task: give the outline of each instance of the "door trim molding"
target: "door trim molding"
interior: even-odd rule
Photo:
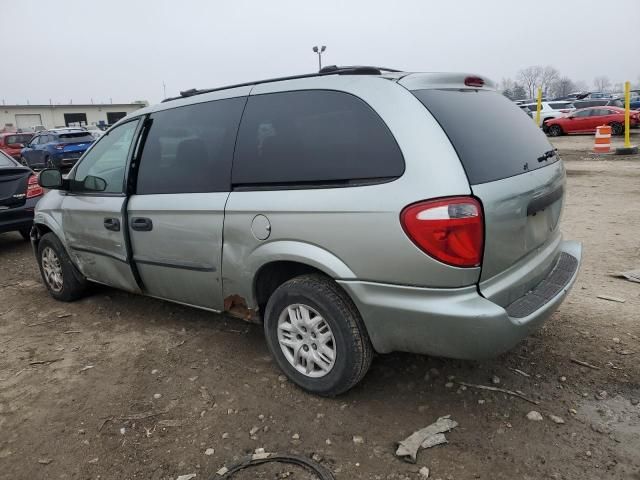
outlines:
[[[135,263],[170,268],[183,269],[187,270],[205,272],[213,272],[217,271],[215,266],[205,264],[201,265],[193,263],[188,264],[175,262],[167,260],[159,261],[149,259],[146,257],[136,256],[135,253],[133,259]]]

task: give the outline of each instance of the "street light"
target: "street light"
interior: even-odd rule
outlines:
[[[318,57],[319,67],[319,72],[322,68],[321,57],[323,52],[326,50],[326,46],[322,45],[321,47],[315,46],[313,48],[313,52],[317,53]]]

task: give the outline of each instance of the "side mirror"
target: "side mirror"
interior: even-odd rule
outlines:
[[[83,186],[84,190],[91,191],[100,192],[106,190],[107,184],[105,180],[99,177],[93,176],[88,174],[83,181]]]
[[[63,185],[63,180],[62,175],[60,171],[56,169],[45,169],[40,172],[38,179],[38,182],[41,187],[48,189],[61,189]]]

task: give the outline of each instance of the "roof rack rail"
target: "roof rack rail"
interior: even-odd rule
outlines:
[[[315,73],[304,74],[266,79],[214,88],[198,90],[194,88],[180,92],[180,96],[163,99],[163,103],[183,98],[229,89],[247,86],[251,86],[266,83],[289,80],[309,78],[338,74],[339,75],[345,74],[358,75],[380,75],[384,72],[400,72],[402,71],[383,67],[365,66],[342,66],[331,65],[322,68],[319,72]]]

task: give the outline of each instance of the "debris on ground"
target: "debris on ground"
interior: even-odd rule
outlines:
[[[570,358],[570,361],[579,365],[583,366],[596,370],[600,370],[600,367],[596,366],[584,361],[579,360],[575,358]]]
[[[554,415],[549,415],[549,417],[554,423],[559,424],[563,424],[565,423],[564,419],[558,416]]]
[[[429,448],[433,446],[447,442],[446,437],[442,434],[449,431],[459,425],[448,415],[439,418],[436,422],[426,427],[415,432],[405,439],[399,442],[395,455],[411,463],[415,463],[418,450],[421,448]]]
[[[515,368],[514,368],[511,370],[518,374],[524,377],[529,378],[530,376],[531,375],[519,369]]]
[[[530,411],[526,416],[527,419],[531,421],[542,421],[543,419],[543,417],[539,412],[535,411]]]
[[[620,303],[625,303],[626,300],[622,298],[613,296],[605,295],[598,295],[597,298],[609,301]]]
[[[182,475],[178,476],[176,480],[191,480],[191,479],[196,477],[198,475],[194,473],[193,473],[191,474]]]
[[[491,378],[491,383],[495,385],[496,385],[500,384],[501,380],[500,379],[497,375],[493,375]]]
[[[636,269],[638,270],[634,270],[623,272],[618,273],[613,275],[614,277],[619,278],[623,278],[629,281],[637,283],[640,283],[640,269]]]
[[[206,456],[210,456],[214,454],[215,453],[215,449],[213,448],[207,448],[204,453]]]
[[[540,403],[526,396],[520,391],[514,391],[497,387],[488,386],[463,382],[457,382],[461,385],[471,388],[499,392],[503,393],[520,398],[530,403],[537,405]]]
[[[419,471],[420,477],[423,479],[428,479],[429,477],[430,472],[429,468],[425,467],[422,467]]]
[[[80,369],[78,373],[80,373],[87,370],[94,368],[94,366],[92,365],[88,365]]]
[[[363,444],[364,442],[364,438],[361,436],[357,436],[357,435],[352,437],[352,440],[354,444]]]
[[[46,465],[50,464],[52,461],[52,459],[50,458],[41,458],[43,459],[39,459],[38,462],[39,464]]]

